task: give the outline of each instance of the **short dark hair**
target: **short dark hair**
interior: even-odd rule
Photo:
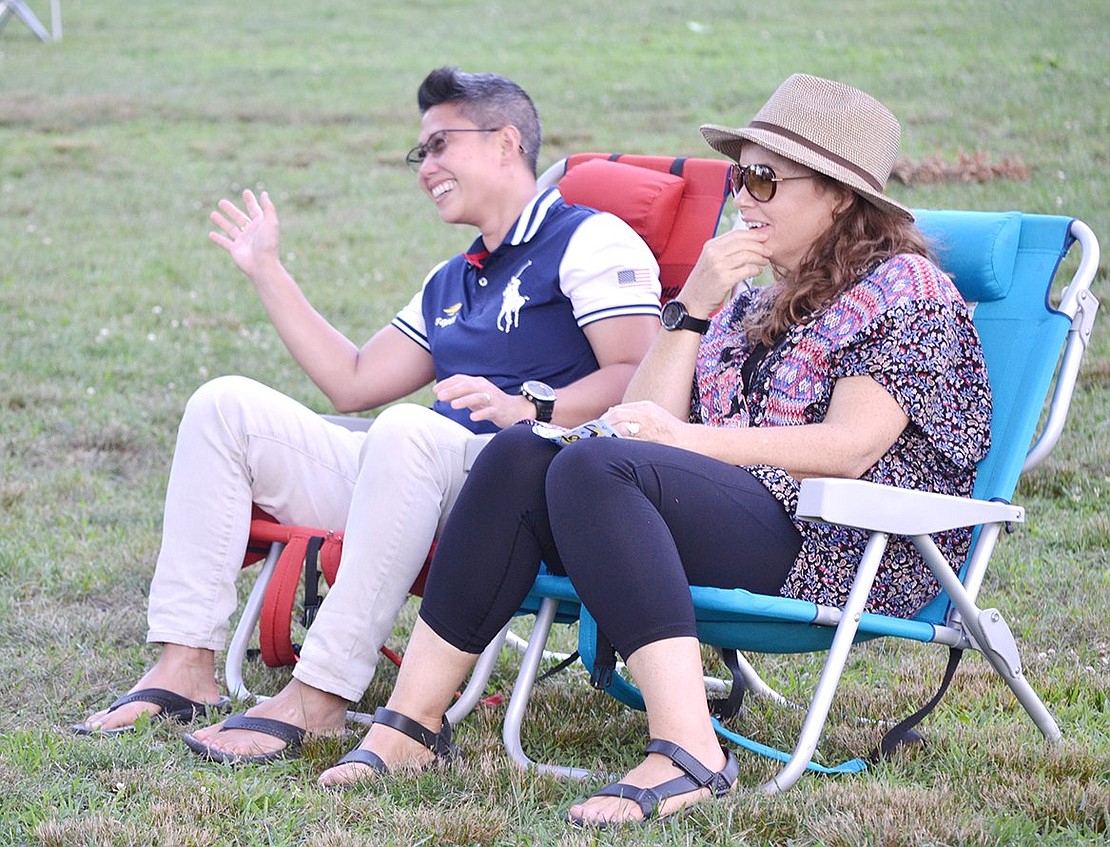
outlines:
[[[501,75],[490,73],[468,73],[454,67],[441,67],[428,74],[421,84],[417,96],[421,116],[432,107],[447,103],[457,104],[465,117],[479,126],[490,127],[514,126],[520,131],[523,154],[534,175],[537,171],[538,154],[542,141],[542,132],[538,114],[531,98],[518,84]]]

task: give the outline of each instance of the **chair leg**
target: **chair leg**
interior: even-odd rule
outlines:
[[[1015,641],[1008,624],[997,609],[989,609],[981,611],[976,627],[972,630],[984,656],[998,674],[1003,679],[1044,737],[1051,743],[1058,743],[1062,738],[1062,733],[1054,718],[1022,672]],[[1007,655],[1012,649],[1012,657]]]
[[[506,640],[506,645],[511,647],[516,650],[521,654],[525,653],[529,645],[529,641],[518,636],[514,633],[508,632]],[[545,650],[542,657],[546,661],[550,661],[561,662],[569,658],[569,654]]]
[[[62,25],[60,4],[60,0],[51,0],[50,6],[51,10],[51,30],[52,40],[56,42],[62,40]]]
[[[561,777],[582,780],[595,776],[590,771],[578,768],[537,763],[531,760],[523,750],[521,739],[521,728],[540,664],[544,655],[544,648],[558,609],[559,600],[545,597],[536,615],[536,622],[528,640],[518,675],[506,711],[503,730],[504,745],[512,761],[525,770],[534,770],[540,773]]]
[[[253,697],[243,680],[243,668],[251,638],[260,620],[266,590],[284,546],[281,542],[274,542],[271,546],[265,560],[262,565],[229,644],[225,662],[225,678],[228,689],[232,697],[244,700]]]
[[[1017,644],[1005,619],[997,609],[981,610],[945,560],[943,554],[929,536],[916,536],[913,540],[932,571],[957,608],[963,625],[971,634],[977,648],[995,671],[1008,686],[1044,737],[1054,744],[1062,739],[1062,734],[1057,723],[1023,673]]]
[[[39,20],[23,0],[7,0],[0,8],[0,30],[13,14],[20,18],[33,33],[43,41],[47,42],[53,39]]]
[[[788,763],[761,788],[765,794],[776,794],[789,789],[805,772],[816,750],[838,685],[858,628],[859,622],[888,540],[887,534],[876,532],[870,536],[830,648],[793,753]]]
[[[736,658],[745,687],[750,694],[768,699],[777,704],[796,708],[800,708],[790,701],[765,682],[759,674],[742,653],[736,652]],[[711,682],[718,681],[706,676],[707,688],[711,688]]]

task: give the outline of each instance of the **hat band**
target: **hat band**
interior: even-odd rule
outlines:
[[[848,160],[783,127],[762,121],[752,121],[748,127],[752,129],[762,129],[782,136],[846,168],[858,176],[874,189],[882,194],[883,184],[870,173]]]

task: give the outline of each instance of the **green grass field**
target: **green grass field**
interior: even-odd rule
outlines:
[[[210,376],[238,372],[262,380],[325,412],[327,403],[283,350],[249,284],[207,239],[209,209],[246,187],[269,189],[282,215],[284,258],[312,300],[343,332],[360,341],[392,317],[435,261],[469,244],[473,233],[443,226],[401,160],[419,130],[414,91],[428,70],[443,63],[507,74],[533,94],[546,127],[541,166],[584,149],[714,156],[696,130],[701,122],[743,124],[788,73],[806,71],[856,84],[888,103],[903,121],[903,152],[910,165],[930,161],[953,178],[891,187],[910,206],[1066,213],[1083,219],[1109,244],[1110,20],[1103,2],[853,0],[753,5],[706,1],[645,0],[633,7],[583,2],[359,2],[238,4],[105,1],[63,4],[65,40],[43,45],[16,19],[0,33],[0,723],[0,845],[54,845],[669,844],[914,845],[1105,844],[1110,838],[1110,423],[1110,332],[1097,325],[1067,431],[1053,456],[1024,479],[1017,494],[1029,520],[1002,541],[980,602],[1004,608],[1019,639],[1027,674],[1061,724],[1065,741],[1052,750],[980,657],[970,657],[925,729],[927,746],[854,778],[807,777],[784,797],[764,798],[752,789],[773,772],[766,761],[743,756],[740,791],[664,826],[598,835],[568,830],[561,815],[588,787],[519,773],[499,751],[501,708],[484,706],[459,727],[467,761],[446,773],[396,779],[347,794],[322,792],[314,779],[352,740],[318,742],[296,763],[234,769],[201,763],[178,740],[179,729],[152,724],[126,739],[76,739],[65,728],[131,685],[153,656],[145,635],[145,594],[159,540],[161,501],[177,422],[189,393]],[[620,771],[637,761],[645,735],[642,715],[620,709],[570,671],[538,690],[524,743],[537,758]],[[870,749],[876,733],[853,716],[902,717],[933,693],[943,666],[943,654],[873,643],[853,659],[821,749],[832,763]],[[755,657],[756,665],[789,696],[803,697],[821,667],[815,658]],[[771,743],[788,744],[798,716],[756,701],[743,726]],[[284,683],[285,671],[251,670],[252,689],[274,692]],[[508,694],[517,662],[508,654],[490,685]],[[393,676],[383,671],[362,704],[382,703]],[[975,182],[967,161],[999,166],[996,178]],[[1104,304],[1110,292],[1104,270],[1095,289]],[[46,20],[48,3],[30,4]]]

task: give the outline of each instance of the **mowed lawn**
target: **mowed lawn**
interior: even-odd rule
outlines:
[[[442,224],[402,161],[419,132],[414,91],[429,69],[446,64],[507,74],[531,92],[545,125],[541,168],[569,153],[592,150],[714,156],[696,130],[701,123],[744,124],[786,75],[802,70],[857,85],[887,102],[903,122],[903,162],[890,192],[909,206],[1060,213],[1080,217],[1109,244],[1110,18],[1103,2],[853,0],[761,5],[650,0],[635,4],[462,2],[188,3],[62,3],[64,40],[44,45],[16,18],[0,32],[0,687],[0,845],[674,844],[909,845],[1105,844],[1110,826],[1110,562],[1110,332],[1096,324],[1067,430],[1055,453],[1022,481],[1017,496],[1029,519],[1001,541],[980,602],[1004,609],[1022,648],[1025,671],[1064,729],[1063,743],[1051,749],[980,656],[966,659],[947,696],[923,727],[926,745],[855,777],[806,777],[786,795],[767,799],[754,789],[774,771],[766,760],[743,754],[739,791],[667,824],[603,834],[575,832],[561,822],[567,806],[596,787],[518,772],[498,743],[504,706],[482,705],[457,731],[468,757],[451,771],[387,779],[346,794],[321,791],[314,778],[357,738],[317,740],[297,762],[234,769],[200,762],[180,742],[181,728],[154,724],[120,739],[78,739],[66,727],[129,688],[155,654],[145,643],[145,596],[160,538],[161,504],[177,422],[190,392],[211,376],[239,372],[275,386],[324,413],[328,404],[282,348],[249,284],[207,239],[209,212],[220,198],[265,187],[279,205],[285,261],[316,306],[355,341],[367,338],[406,302],[435,262],[469,245],[474,233]],[[572,670],[542,684],[532,702],[524,743],[535,758],[617,773],[638,761],[646,732],[643,718],[590,689],[582,671]],[[945,653],[881,643],[864,646],[851,662],[820,751],[826,764],[864,753],[877,739],[875,720],[903,717],[927,699],[939,684]],[[804,701],[820,670],[820,657],[755,657],[752,662],[787,696]],[[754,700],[741,727],[769,743],[788,746],[801,718],[789,709]],[[248,683],[259,692],[278,691],[289,672],[251,667]],[[506,651],[489,692],[509,695],[518,659]],[[361,707],[383,703],[394,676],[385,664]],[[408,607],[390,645],[402,648],[415,607]],[[1103,270],[1094,291],[1106,303],[1110,290]],[[49,26],[49,3],[29,3]]]

